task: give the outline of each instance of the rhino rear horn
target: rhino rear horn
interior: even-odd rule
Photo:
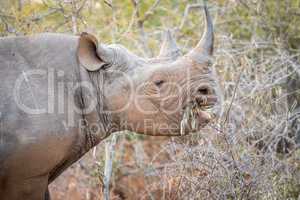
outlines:
[[[171,58],[172,60],[176,60],[181,54],[181,52],[177,45],[175,40],[172,35],[170,30],[167,30],[164,32],[163,39],[164,37],[163,41],[158,58]]]

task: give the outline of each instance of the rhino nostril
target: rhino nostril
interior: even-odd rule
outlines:
[[[202,95],[207,95],[211,92],[209,92],[210,90],[208,88],[204,87],[203,88],[199,88],[198,90],[198,94],[199,93]]]

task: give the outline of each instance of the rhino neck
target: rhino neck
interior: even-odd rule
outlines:
[[[108,135],[119,130],[119,127],[115,117],[109,112],[109,108],[108,103],[109,99],[107,99],[105,94],[104,91],[105,79],[104,75],[101,70],[100,71],[92,72],[88,72],[89,74],[90,79],[94,87],[95,91],[95,95],[97,102],[95,110],[97,114],[99,122],[99,123],[103,125],[103,131]]]
[[[110,113],[104,111],[108,111],[108,107],[107,100],[104,93],[104,88],[103,90],[105,80],[103,75],[101,71],[93,72],[88,72],[82,68],[80,70],[80,78],[82,82],[88,82],[93,87],[93,91],[89,90],[82,86],[81,92],[81,96],[82,108],[86,108],[92,101],[96,104],[95,105],[92,111],[87,113],[82,112],[83,123],[81,126],[85,135],[86,141],[86,146],[87,150],[88,150],[110,135],[110,134],[119,130],[118,124],[114,118]]]

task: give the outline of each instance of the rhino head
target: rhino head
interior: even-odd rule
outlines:
[[[185,55],[182,55],[169,31],[165,33],[164,40],[159,54],[156,58],[148,59],[142,58],[134,54],[121,45],[109,45],[99,44],[96,38],[89,34],[84,33],[80,36],[77,56],[80,63],[89,73],[93,81],[96,88],[101,88],[100,91],[102,98],[100,98],[101,104],[105,105],[105,112],[103,108],[98,111],[107,113],[102,117],[119,130],[128,130],[149,135],[182,135],[200,129],[212,120],[215,106],[218,101],[218,96],[216,90],[216,82],[210,64],[211,57],[213,53],[213,45],[214,41],[212,20],[205,5],[206,27],[203,36],[195,48]],[[101,81],[98,80],[101,74]]]

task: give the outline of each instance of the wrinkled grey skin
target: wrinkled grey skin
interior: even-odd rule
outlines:
[[[178,81],[184,82],[183,70],[189,65],[192,72],[201,74],[205,79],[206,83],[211,83],[207,57],[211,56],[213,39],[211,22],[206,9],[207,25],[206,32],[196,48],[180,59],[181,53],[168,33],[158,58],[150,60],[139,58],[120,46],[103,46],[98,44],[91,35],[84,34],[80,37],[60,34],[43,34],[27,37],[14,37],[0,38],[0,74],[1,78],[0,93],[0,199],[5,200],[34,200],[49,199],[48,185],[69,166],[111,133],[122,130],[130,130],[151,135],[180,135],[178,128],[169,132],[156,127],[152,130],[147,130],[143,127],[135,128],[124,127],[121,122],[126,121],[138,126],[141,119],[156,119],[158,123],[179,124],[182,117],[179,112],[169,116],[161,113],[154,115],[147,115],[140,112],[131,103],[127,110],[113,113],[104,113],[103,110],[116,110],[124,104],[123,100],[129,100],[125,78],[109,72],[109,70],[120,70],[132,78],[134,87],[148,80],[156,85],[160,74],[169,74],[169,81],[179,77]],[[30,114],[21,109],[17,102],[21,103],[29,108],[44,109],[38,114]],[[79,87],[73,92],[74,85],[82,82],[90,83],[93,87],[91,91],[83,87]],[[142,105],[152,109],[155,104],[153,100],[143,100]],[[207,124],[205,112],[201,112],[198,117],[202,124]],[[94,101],[97,106],[87,113],[83,110]],[[183,108],[187,101],[183,94],[178,94],[179,99],[183,101],[179,105]],[[17,95],[19,99],[15,96],[16,85],[21,79],[21,83]],[[31,70],[41,70],[41,74],[30,75]],[[99,124],[98,131],[93,131],[92,124]],[[195,94],[200,90],[196,87],[191,90],[191,95]],[[175,101],[166,105],[174,106]],[[53,88],[51,79],[55,83]]]
[[[63,122],[68,120],[66,114],[47,114],[31,115],[21,111],[15,102],[13,92],[16,81],[22,72],[35,68],[46,69],[51,68],[55,70],[62,69],[66,73],[63,82],[70,80],[76,82],[79,78],[79,69],[76,56],[76,51],[78,43],[78,37],[55,34],[44,34],[30,37],[6,38],[0,39],[0,74],[2,82],[0,89],[0,110],[1,114],[0,121],[0,195],[1,199],[43,199],[49,183],[55,179],[64,169],[79,158],[92,147],[92,143],[87,136],[81,134],[77,126],[65,128]],[[35,107],[34,102],[37,102],[37,106],[47,108],[48,87],[47,74],[43,76],[30,76],[29,83],[22,85],[23,94],[21,94],[23,103],[33,108]],[[77,121],[83,117],[76,113],[74,117]]]

